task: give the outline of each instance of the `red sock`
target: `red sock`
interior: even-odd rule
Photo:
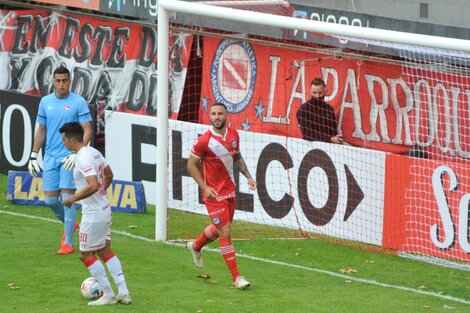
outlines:
[[[107,262],[116,255],[112,252],[114,251],[110,251],[110,252],[106,257],[102,258],[102,261],[106,263]]]
[[[203,248],[202,247],[218,238],[218,233],[216,227],[212,224],[207,227],[206,228],[199,238],[195,241],[193,247],[195,251],[199,251]]]
[[[230,238],[220,238],[219,241],[221,254],[225,261],[226,265],[229,270],[232,277],[233,281],[240,276],[237,265],[236,254]]]
[[[98,260],[96,256],[95,255],[91,255],[90,257],[85,260],[82,261],[86,267],[89,267],[93,264]]]

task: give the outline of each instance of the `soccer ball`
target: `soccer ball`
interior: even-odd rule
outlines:
[[[97,299],[102,296],[103,292],[98,283],[94,277],[89,277],[84,280],[81,285],[81,292],[84,298],[89,299]]]

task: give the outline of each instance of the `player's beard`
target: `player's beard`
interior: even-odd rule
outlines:
[[[324,103],[324,102],[321,98],[313,97],[312,96],[311,102],[313,106],[318,106],[322,103]]]
[[[217,127],[213,121],[211,121],[212,126],[216,129],[219,130],[220,130],[224,129],[226,122],[226,120],[221,120],[220,123],[219,127],[218,125]]]

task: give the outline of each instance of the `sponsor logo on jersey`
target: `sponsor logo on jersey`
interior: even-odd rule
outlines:
[[[236,193],[235,195],[235,191],[232,192],[226,195],[221,196],[217,196],[215,199],[218,201],[220,201],[234,197],[235,197]]]
[[[64,105],[64,110],[66,110],[67,111],[73,109],[71,107],[66,105],[65,107]]]
[[[232,150],[225,153],[217,154],[214,156],[218,159],[224,159],[228,157],[233,157],[236,153],[237,155],[237,151],[233,150]],[[215,152],[217,152],[216,150]]]
[[[226,208],[222,208],[220,209],[219,209],[213,212],[211,212],[211,215],[214,215],[224,213],[225,209]]]

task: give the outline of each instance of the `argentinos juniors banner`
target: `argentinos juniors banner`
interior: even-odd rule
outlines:
[[[0,30],[0,69],[2,73],[0,77],[0,89],[13,90],[24,93],[34,94],[42,96],[52,92],[52,73],[57,66],[64,65],[72,72],[72,91],[82,95],[91,105],[95,105],[98,110],[98,125],[101,132],[104,126],[103,111],[107,109],[149,115],[156,115],[156,97],[157,29],[73,15],[64,15],[54,12],[39,10],[18,10],[16,11],[0,11],[2,23]],[[171,33],[170,40],[171,57],[170,82],[170,114],[177,114],[180,106],[192,39],[192,35],[181,33]]]
[[[340,133],[348,144],[357,146],[405,154],[414,144],[419,144],[422,150],[427,151],[429,156],[437,158],[455,156],[461,159],[470,159],[470,121],[468,81],[451,74],[426,72],[426,77],[419,76],[423,71],[403,70],[401,66],[364,60],[355,60],[278,47],[274,48],[235,39],[222,39],[205,37],[204,42],[203,81],[200,110],[200,122],[209,123],[207,110],[214,101],[224,102],[229,108],[232,126],[238,129],[297,137],[302,137],[297,125],[296,113],[301,104],[310,98],[310,81],[316,77],[322,77],[327,83],[326,101],[334,107]]]

